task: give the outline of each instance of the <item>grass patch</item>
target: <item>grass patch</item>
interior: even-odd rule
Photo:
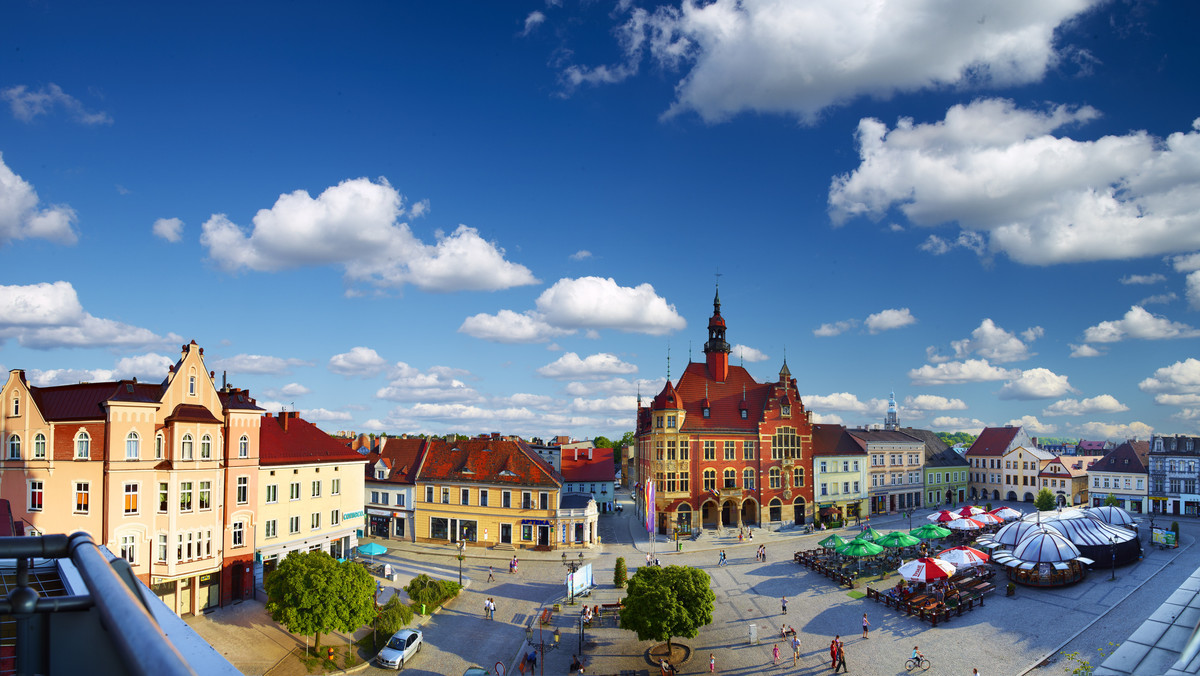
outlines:
[[[848,596],[854,599],[858,599],[862,598],[866,596],[865,592],[854,590],[846,592]]]

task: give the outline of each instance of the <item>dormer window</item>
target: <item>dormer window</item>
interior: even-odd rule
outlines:
[[[382,469],[378,469],[376,473],[376,478],[380,480],[382,480],[386,479],[386,470]]]
[[[748,413],[747,409],[744,408],[740,410],[740,415],[742,419],[747,419],[748,417]]]
[[[790,416],[791,414],[791,408],[789,405],[786,405],[782,406],[781,411],[783,416]]]
[[[667,418],[667,428],[672,428],[672,429],[676,427],[676,416],[670,414]]]
[[[708,418],[710,418],[710,408],[708,407],[704,407],[702,411],[703,413],[703,417],[707,419]]]

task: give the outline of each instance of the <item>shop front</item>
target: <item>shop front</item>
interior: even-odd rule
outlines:
[[[367,514],[369,521],[369,532],[373,537],[384,538],[390,538],[392,531],[392,512],[387,510],[373,509],[368,509]]]

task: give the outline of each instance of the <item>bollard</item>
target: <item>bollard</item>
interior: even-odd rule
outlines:
[[[757,625],[754,623],[749,623],[749,644],[754,645],[758,645],[758,638]]]
[[[426,606],[425,604],[421,604],[421,614],[424,615],[426,614]]]

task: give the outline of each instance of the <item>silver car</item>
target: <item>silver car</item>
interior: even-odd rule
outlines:
[[[379,666],[383,668],[400,669],[418,653],[423,641],[422,632],[418,629],[405,629],[397,632],[390,638],[385,646],[379,653],[376,659]]]

